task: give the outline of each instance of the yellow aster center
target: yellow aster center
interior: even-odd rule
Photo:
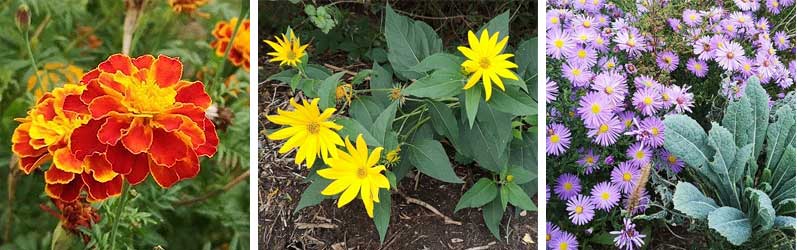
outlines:
[[[491,65],[491,63],[490,59],[486,57],[482,57],[479,61],[479,66],[483,69],[489,69]]]
[[[697,19],[696,15],[692,14],[689,16],[689,18],[691,21],[695,21]]]
[[[645,155],[643,151],[639,150],[640,151],[636,151],[635,156],[635,158],[640,159],[640,160],[644,158]]]
[[[630,127],[632,123],[632,120],[625,120],[624,123],[625,127]]]
[[[602,134],[607,132],[609,128],[607,124],[602,124],[599,128],[599,134]]]
[[[677,159],[674,155],[670,155],[667,157],[667,161],[672,164],[676,163]]]
[[[601,109],[600,105],[598,104],[593,104],[591,107],[591,111],[593,114],[597,114],[600,113]]]
[[[551,239],[551,234],[548,234],[547,232],[546,237],[546,241],[550,241]]]
[[[646,97],[643,99],[643,103],[647,105],[651,105],[653,101],[651,97]]]
[[[605,88],[605,92],[608,94],[612,94],[614,92],[614,88],[612,86],[608,86]]]
[[[583,26],[587,28],[591,27],[591,22],[589,21],[584,21],[583,24]]]
[[[607,192],[602,192],[601,195],[601,199],[604,200],[609,200],[610,196],[611,195]]]
[[[623,175],[623,180],[627,182],[628,181],[630,181],[632,177],[631,173],[627,172],[626,171]]]
[[[734,26],[730,25],[727,25],[726,28],[728,31],[733,31]]]
[[[702,70],[702,65],[700,64],[695,64],[694,67],[696,71],[698,71]]]
[[[655,135],[654,136],[659,134],[659,129],[655,127],[654,126],[651,130],[651,134]]]
[[[664,60],[667,64],[670,64],[672,61],[673,60],[669,57],[665,57]]]
[[[567,192],[568,191],[572,190],[573,186],[573,184],[569,182],[565,182],[567,183],[564,183],[564,188]]]
[[[579,38],[581,41],[586,41],[588,38],[589,37],[585,34],[581,34],[580,33]]]
[[[749,64],[745,64],[743,67],[745,71],[750,71],[751,69],[751,65]]]
[[[636,43],[634,39],[635,38],[631,38],[627,41],[627,45],[631,47],[634,47]]]
[[[611,69],[615,67],[615,63],[611,62],[610,61],[607,65],[607,68]]]
[[[664,93],[662,95],[662,99],[665,101],[669,100],[670,98],[668,94]]]
[[[577,214],[582,214],[583,212],[583,206],[579,206],[581,205],[575,207],[577,208],[573,209],[576,211],[573,211]]]
[[[592,164],[594,163],[594,157],[590,156],[589,155],[586,159],[586,161],[587,163]]]
[[[557,17],[552,17],[550,20],[551,23],[554,24],[558,24],[559,22],[559,18]]]
[[[127,86],[127,92],[124,99],[128,106],[138,112],[138,113],[149,114],[159,113],[166,110],[174,105],[175,99],[177,92],[172,88],[167,87],[165,88],[160,87],[157,83],[148,81],[140,81],[133,80],[131,76]],[[115,77],[116,80],[119,77]]]
[[[561,242],[559,245],[559,249],[562,250],[566,250],[570,247],[569,246],[567,242]]]
[[[586,51],[582,49],[583,50],[579,50],[577,54],[578,58],[583,59],[586,57],[587,53]]]
[[[779,40],[780,43],[785,43],[785,38],[784,37],[780,37]]]
[[[307,124],[307,131],[311,134],[318,134],[320,130],[320,125],[319,123],[315,121],[311,121],[311,122]]]
[[[603,45],[604,43],[604,39],[600,37],[596,39],[596,43],[600,45]]]
[[[779,6],[779,2],[777,0],[773,0],[771,3],[773,7],[777,7]]]
[[[550,141],[553,143],[557,143],[561,140],[560,139],[559,135],[555,134],[550,137]]]
[[[581,70],[576,68],[577,69],[572,69],[571,72],[574,76],[580,76],[581,74]]]
[[[555,39],[554,41],[554,45],[555,47],[560,49],[563,48],[564,44],[564,41],[561,39]]]

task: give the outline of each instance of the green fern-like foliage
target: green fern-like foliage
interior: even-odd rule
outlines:
[[[752,246],[767,245],[764,241],[769,235],[787,230],[791,233],[795,228],[795,115],[793,102],[775,106],[771,112],[768,102],[768,96],[756,77],[749,80],[743,97],[727,106],[722,123],[712,122],[711,129],[707,132],[693,119],[684,115],[670,115],[665,118],[665,148],[686,162],[696,175],[691,177],[692,182],[678,182],[673,199],[675,209],[706,224],[734,246],[745,244]]]

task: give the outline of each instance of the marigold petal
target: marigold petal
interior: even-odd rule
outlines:
[[[124,146],[132,153],[136,154],[148,151],[153,144],[153,129],[149,125],[145,124],[146,120],[142,118],[134,118],[129,127],[127,133],[121,139]]]
[[[45,193],[52,198],[58,199],[67,202],[71,202],[77,200],[82,189],[85,183],[79,178],[75,178],[67,184],[46,184],[45,189]]]
[[[179,178],[179,180],[187,179],[196,177],[200,171],[200,165],[196,156],[189,156],[184,159],[179,161],[173,166],[171,168]]]
[[[99,141],[98,136],[98,132],[104,122],[103,120],[91,120],[86,124],[75,129],[74,129],[69,140],[69,147],[76,158],[82,160],[87,156],[97,152],[104,152],[107,146]]]
[[[213,157],[217,151],[217,147],[219,142],[219,139],[216,131],[215,126],[211,120],[206,118],[203,123],[204,123],[204,127],[205,143],[201,145],[195,149],[196,154],[200,156]]]
[[[99,69],[94,69],[84,74],[81,79],[80,82],[85,85],[89,84],[92,80],[96,80],[99,76],[101,72]]]
[[[106,94],[100,83],[99,83],[96,79],[85,83],[86,88],[82,93],[80,97],[81,101],[85,103],[90,103],[96,98],[102,96]],[[98,76],[99,78],[99,73]]]
[[[144,181],[150,173],[150,169],[149,164],[150,160],[146,154],[143,153],[138,155],[134,155],[136,164],[133,165],[130,173],[123,176],[131,185],[136,185]]]
[[[121,176],[117,176],[106,182],[100,182],[96,180],[88,173],[81,174],[81,176],[86,186],[89,195],[88,199],[92,201],[99,201],[104,200],[112,196],[120,195],[122,186],[122,180]]]
[[[153,63],[155,60],[154,56],[150,55],[143,55],[136,58],[132,61],[133,65],[139,69],[150,68]]]
[[[45,178],[45,183],[52,184],[66,184],[73,180],[75,178],[75,174],[63,171],[56,167],[50,167],[45,173],[44,180]]]
[[[149,166],[150,171],[156,183],[160,186],[164,188],[168,188],[175,184],[179,179],[179,177],[174,171],[167,167],[159,165],[153,161],[150,161]]]
[[[19,168],[26,174],[30,174],[32,171],[51,159],[51,156],[48,154],[43,154],[37,156],[31,157],[24,157],[20,158],[19,163]]]
[[[106,158],[104,154],[94,154],[87,157],[85,161],[87,166],[87,170],[85,172],[93,174],[91,176],[95,181],[103,183],[107,182],[114,178],[119,174],[113,171],[111,164]]]
[[[119,100],[109,95],[105,95],[93,99],[89,105],[88,109],[94,119],[102,118],[112,112],[121,113],[125,113],[127,109],[123,105]]]
[[[186,145],[176,134],[167,132],[161,129],[152,129],[152,138],[156,139],[158,143],[152,143],[152,145],[149,149],[149,154],[152,160],[159,165],[168,166],[173,166],[177,161],[186,157],[187,155],[186,151],[188,150]]]
[[[112,54],[109,58],[98,65],[98,67],[101,71],[106,72],[114,73],[118,71],[128,75],[132,73],[134,68],[130,58],[126,55],[122,54]]]
[[[175,102],[186,103],[190,103],[206,109],[210,106],[212,101],[210,97],[205,90],[205,86],[202,82],[196,81],[197,82],[192,82],[177,89],[177,94],[175,98]]]
[[[179,81],[182,76],[183,66],[179,59],[163,55],[159,55],[153,64],[151,74],[153,74],[155,80],[159,86],[164,87],[169,87],[175,84]]]
[[[63,147],[56,150],[53,155],[53,167],[55,167],[66,172],[72,173],[79,174],[83,172],[83,161],[76,158],[68,148]]]
[[[112,145],[116,145],[118,141],[122,138],[123,134],[123,130],[127,130],[130,126],[131,121],[130,117],[124,116],[112,116],[105,118],[105,121],[98,131],[98,137],[99,141],[105,144]]]
[[[144,168],[148,168],[148,164],[146,154],[138,154],[138,155],[130,153],[124,145],[119,144],[115,145],[109,146],[108,147],[105,153],[105,157],[110,164],[114,172],[125,175],[130,174],[133,170],[133,168],[143,166]]]

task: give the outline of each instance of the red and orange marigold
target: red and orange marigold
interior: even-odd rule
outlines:
[[[76,129],[90,122],[91,118],[88,112],[88,106],[79,99],[87,87],[70,83],[65,85],[43,95],[28,113],[27,117],[16,120],[22,123],[14,131],[12,138],[12,150],[19,158],[19,166],[24,173],[29,174],[43,164],[52,161],[51,165],[45,173],[45,191],[50,197],[66,201],[75,201],[79,196],[82,190],[86,190],[88,194],[87,199],[92,201],[101,200],[120,194],[122,187],[122,176],[112,170],[111,165],[101,152],[92,153],[78,159],[72,152],[71,145],[77,139],[73,136]]]
[[[229,21],[221,21],[217,23],[212,33],[216,40],[211,43],[211,46],[215,48],[216,54],[218,56],[224,56],[228,46],[232,43],[232,47],[228,55],[228,58],[233,65],[244,68],[248,72],[250,68],[249,58],[250,46],[250,23],[249,19],[245,19],[239,28],[234,39],[231,38],[238,22],[238,18],[233,18]]]
[[[126,180],[134,185],[142,182],[150,173],[160,187],[170,187],[180,180],[195,177],[200,169],[198,156],[212,157],[216,152],[218,140],[214,125],[204,114],[211,104],[211,98],[205,91],[203,83],[198,81],[192,82],[181,80],[183,65],[178,59],[160,55],[156,58],[150,55],[141,56],[134,59],[121,54],[111,56],[96,68],[85,75],[81,81],[86,87],[79,99],[88,105],[87,109],[91,119],[84,125],[74,130],[71,136],[70,148],[77,159],[90,159],[95,152],[103,152],[113,171],[124,175]]]

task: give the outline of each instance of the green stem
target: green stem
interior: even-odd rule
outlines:
[[[38,70],[39,68],[34,56],[32,49],[28,30],[24,32],[24,37],[27,51],[30,58],[31,64],[33,68],[33,72],[36,77],[37,81],[33,89],[34,90],[38,89],[41,84],[42,84],[42,80],[40,76],[39,75]]]
[[[231,40],[228,44],[218,69],[217,69],[215,77],[213,78],[215,83],[221,83],[222,72],[228,62],[228,57],[231,50],[234,45],[235,40],[241,25],[244,21],[249,15],[248,8],[243,5],[240,14],[235,27],[231,36]],[[221,92],[223,83],[221,84],[217,84],[217,89]]]
[[[117,201],[114,211],[115,216],[114,219],[111,233],[110,237],[111,243],[111,249],[115,249],[117,232],[119,223],[121,219],[124,208],[129,198],[129,184],[125,181],[122,188],[122,194],[120,198],[118,198],[122,200]]]

